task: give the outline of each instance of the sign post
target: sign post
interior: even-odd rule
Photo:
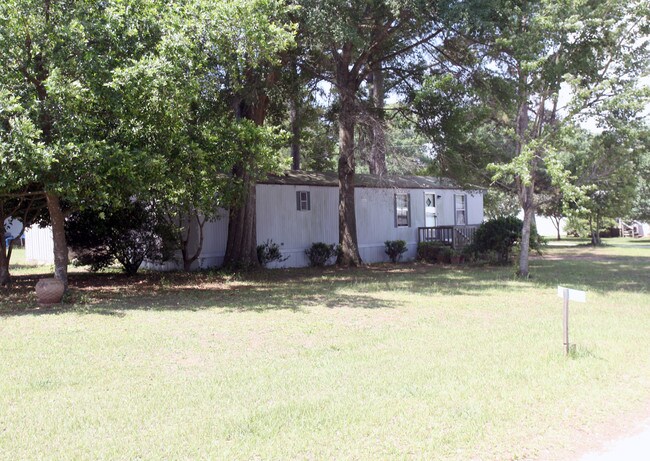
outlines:
[[[572,300],[579,302],[586,302],[586,292],[567,288],[566,287],[558,286],[558,297],[563,298],[563,333],[565,350],[565,354],[569,355],[570,351],[569,332],[569,301]]]

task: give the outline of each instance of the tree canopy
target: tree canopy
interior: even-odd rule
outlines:
[[[163,2],[155,0],[109,0],[99,3],[86,0],[7,0],[0,4],[0,210],[23,210],[33,195],[46,205],[54,236],[55,275],[66,282],[67,252],[64,221],[69,213],[90,208],[123,207],[135,198],[154,207],[175,229],[174,238],[186,270],[195,267],[202,248],[204,224],[227,213],[229,222],[226,264],[236,268],[257,265],[255,181],[292,163],[293,167],[337,168],[339,180],[339,265],[360,265],[354,201],[355,174],[362,161],[373,174],[434,172],[468,184],[490,187],[516,199],[524,212],[519,271],[527,276],[531,222],[536,211],[553,200],[598,216],[648,217],[648,130],[642,119],[650,91],[637,83],[648,72],[649,8],[646,1],[586,0],[472,0],[463,2],[420,0],[367,0],[351,2],[336,0],[190,0]],[[588,122],[595,126],[593,135],[585,136],[580,127]],[[0,269],[9,265],[3,248]],[[494,206],[496,215],[512,208]],[[337,150],[339,160],[333,166],[332,152]]]

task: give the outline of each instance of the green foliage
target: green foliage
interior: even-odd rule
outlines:
[[[434,263],[438,261],[438,255],[447,247],[444,243],[437,241],[432,241],[428,242],[422,242],[418,243],[417,252],[417,258],[430,263]]]
[[[310,248],[304,251],[306,254],[312,267],[322,267],[328,264],[332,258],[336,257],[338,253],[338,247],[334,244],[328,244],[321,242],[317,242],[312,244]]]
[[[411,96],[412,105],[438,153],[436,161],[439,171],[463,182],[474,182],[486,186],[493,183],[517,196],[528,220],[532,217],[538,202],[537,194],[553,186],[568,201],[579,207],[585,191],[568,167],[563,130],[589,118],[603,129],[632,125],[641,118],[650,90],[637,85],[638,79],[648,71],[649,59],[647,34],[650,24],[646,2],[639,0],[624,2],[605,0],[596,2],[543,0],[507,4],[490,0],[477,0],[469,2],[450,2],[440,5],[440,14],[452,31],[440,47],[450,63],[446,69],[426,78],[422,90]],[[528,251],[520,253],[520,274],[528,274]],[[569,89],[567,103],[564,90],[561,98],[560,89]],[[528,247],[528,235],[524,235],[523,248]]]
[[[270,239],[261,244],[257,246],[257,253],[258,259],[262,267],[267,267],[271,263],[275,262],[280,263],[286,261],[290,256],[283,256],[279,245],[271,240]]]
[[[81,266],[89,266],[93,272],[109,267],[117,260],[126,274],[134,276],[145,259],[156,262],[161,262],[171,257],[171,249],[167,245],[170,234],[170,228],[156,216],[152,209],[138,202],[133,202],[117,208],[88,209],[71,214],[66,221],[66,238],[75,255],[75,264]]]
[[[508,216],[516,215],[521,208],[517,197],[511,193],[505,192],[495,188],[489,188],[484,196],[484,214],[486,219],[491,219]]]
[[[437,261],[443,263],[450,263],[451,261],[452,256],[456,254],[455,250],[449,246],[445,246],[440,249],[440,250],[437,255]]]
[[[395,263],[399,261],[404,253],[408,250],[405,240],[394,240],[392,241],[385,241],[385,252],[390,258],[391,262]]]
[[[519,218],[512,216],[507,217],[501,217],[489,220],[481,224],[477,230],[472,244],[469,250],[478,255],[486,255],[490,252],[495,252],[499,262],[504,264],[510,262],[513,250],[521,241],[523,223]],[[531,227],[531,249],[536,250],[541,250],[541,241],[535,229]]]

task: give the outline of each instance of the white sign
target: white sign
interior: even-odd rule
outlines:
[[[564,291],[568,289],[569,296],[569,300],[579,302],[586,302],[586,292],[584,291],[577,290],[566,288],[567,287],[558,286],[558,297],[564,298]]]

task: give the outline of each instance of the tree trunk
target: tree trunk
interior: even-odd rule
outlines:
[[[290,104],[290,114],[291,134],[292,132],[291,141],[292,171],[300,170],[301,164],[300,150],[301,144],[301,132],[299,108],[298,96],[294,95],[291,99]]]
[[[67,269],[68,263],[68,249],[65,234],[65,224],[64,215],[61,209],[59,197],[55,194],[48,192],[46,195],[48,210],[50,216],[52,229],[54,253],[54,262],[55,268],[54,273],[54,277],[62,281],[67,291],[68,285]]]
[[[5,245],[4,238],[0,244],[0,286],[4,287],[9,284],[11,279],[9,269],[10,258],[6,251]]]
[[[524,207],[524,216],[522,230],[522,235],[520,247],[520,251],[518,275],[525,277],[529,277],[529,256],[530,246],[531,228],[535,211],[532,201],[527,201]],[[532,189],[531,185],[530,189]]]
[[[594,230],[593,228],[592,239],[592,244],[595,246],[599,246],[603,243],[602,242],[600,235],[600,231],[601,223],[600,215],[596,215],[596,222]]]
[[[193,263],[199,258],[202,251],[204,236],[204,230],[205,218],[202,219],[198,212],[193,209],[192,211],[188,211],[187,222],[188,229],[185,238],[183,238],[181,233],[181,249],[183,260],[183,267],[185,272],[191,271]],[[193,222],[195,220],[197,227],[197,241],[193,252],[190,256],[190,241]]]
[[[337,262],[341,266],[357,266],[362,263],[358,248],[356,222],[354,189],[355,169],[354,144],[355,118],[355,110],[354,91],[346,87],[341,93],[341,106],[339,116],[339,141],[340,155],[338,165],[339,189],[339,235],[340,251]]]
[[[534,181],[533,177],[535,168],[535,160],[533,159],[529,165],[531,173],[530,183],[526,184],[522,177],[517,177],[517,184],[520,203],[524,212],[524,218],[522,228],[522,235],[520,245],[520,249],[518,275],[524,277],[528,277],[529,271],[530,230],[534,217]],[[522,155],[525,148],[529,123],[528,106],[528,95],[525,90],[520,94],[519,101],[519,105],[515,128],[516,134],[516,139],[515,156],[518,157]],[[521,88],[525,88],[526,82],[526,75],[520,71],[520,82]]]
[[[371,151],[368,160],[369,169],[371,174],[384,175],[387,173],[386,159],[386,144],[384,114],[384,100],[385,96],[384,85],[384,74],[380,63],[375,63],[372,68],[372,76],[371,95],[373,106]]]
[[[552,222],[555,228],[556,228],[557,236],[557,240],[560,241],[561,239],[561,224],[562,216],[558,216],[560,217],[551,217]]]
[[[233,169],[232,175],[241,181],[242,186],[240,200],[237,206],[231,206],[229,214],[228,236],[224,263],[225,267],[235,270],[256,268],[260,266],[257,255],[256,216],[256,193],[255,182],[249,171],[249,164],[251,156],[244,152],[241,160]],[[259,92],[253,102],[248,102],[243,98],[237,98],[234,103],[235,118],[240,119],[249,119],[259,126],[263,125],[270,101],[267,95]],[[278,76],[277,72],[272,72],[266,79],[266,84],[271,85],[276,81]]]
[[[256,192],[255,185],[250,179],[246,172],[238,172],[234,175],[244,179],[244,189],[241,202],[239,206],[230,208],[229,217],[228,236],[224,266],[234,270],[249,269],[260,266],[257,256],[256,215]]]

